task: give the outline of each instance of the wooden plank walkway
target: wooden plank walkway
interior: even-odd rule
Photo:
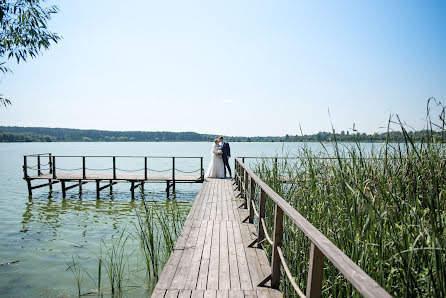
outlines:
[[[266,254],[262,249],[247,247],[258,236],[254,225],[242,222],[248,215],[248,210],[238,207],[244,202],[240,199],[236,199],[238,193],[234,189],[233,180],[227,179],[210,179],[204,182],[188,215],[181,233],[151,297],[273,297],[282,297],[281,293],[270,288],[257,286],[271,271]]]

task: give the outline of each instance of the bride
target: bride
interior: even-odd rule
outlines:
[[[215,138],[214,143],[212,148],[211,159],[208,168],[205,175],[205,178],[224,178],[224,165],[222,157],[222,152],[221,147],[219,144],[219,140]]]

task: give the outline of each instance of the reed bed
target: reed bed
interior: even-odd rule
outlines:
[[[100,253],[96,258],[82,259],[78,256],[73,256],[67,263],[67,270],[71,271],[75,280],[78,296],[93,295],[105,295],[118,296],[136,289],[143,289],[149,297],[162,272],[163,266],[167,261],[183,226],[187,213],[180,209],[175,200],[158,205],[152,201],[149,205],[142,195],[141,208],[135,207],[136,219],[134,230],[125,229],[110,239],[101,239]],[[91,262],[97,262],[97,272],[93,272]],[[135,248],[134,243],[140,243]]]
[[[406,141],[399,143],[388,142],[375,146],[374,150],[365,151],[359,143],[344,147],[335,140],[321,152],[314,152],[307,147],[303,147],[293,154],[288,153],[288,158],[280,159],[263,158],[257,161],[253,167],[256,174],[305,217],[348,256],[394,297],[446,297],[446,249],[445,245],[446,205],[446,155],[443,139],[437,138],[444,133],[444,121],[435,127],[442,132],[434,131],[432,122],[428,122],[431,130],[426,130],[425,143],[414,143],[403,125],[398,121]],[[291,221],[285,218],[283,248],[286,259],[296,281],[302,289],[306,289],[310,242]],[[333,297],[360,296],[329,261],[324,262],[323,295]],[[266,220],[270,235],[273,234],[274,207],[272,201],[267,199],[266,210]],[[280,287],[287,297],[298,296],[284,275]],[[283,183],[284,177],[292,179],[287,183]],[[271,248],[264,244],[269,254]]]

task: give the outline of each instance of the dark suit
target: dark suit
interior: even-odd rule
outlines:
[[[230,148],[229,143],[223,141],[222,144],[222,153],[223,151],[222,157],[224,164],[224,174],[226,178],[226,168],[228,169],[229,173],[230,176],[232,177],[231,169],[229,164],[228,157],[232,156],[231,155],[230,152]]]

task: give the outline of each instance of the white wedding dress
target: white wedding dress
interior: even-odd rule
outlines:
[[[222,155],[218,155],[216,151],[221,150],[221,146],[217,145],[214,142],[212,149],[211,155],[211,159],[207,170],[205,176],[205,178],[224,178],[224,164],[222,159]]]

